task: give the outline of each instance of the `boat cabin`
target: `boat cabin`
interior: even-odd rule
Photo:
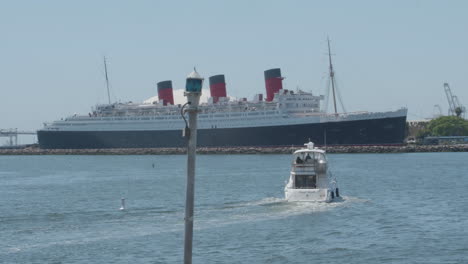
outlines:
[[[326,158],[323,152],[324,151],[319,150],[309,151],[299,150],[294,153],[294,165],[303,165],[307,166],[308,165],[312,165],[317,162],[322,161],[326,162]]]
[[[305,144],[306,148],[298,150],[293,153],[290,176],[285,188],[285,197],[287,201],[320,201],[329,202],[339,195],[336,180],[328,170],[325,151],[314,147],[314,143],[310,142]]]
[[[313,143],[306,143],[307,149],[303,149],[296,151],[293,155],[292,168],[291,173],[292,179],[292,187],[296,189],[314,189],[319,188],[318,186],[321,178],[326,177],[326,168],[327,160],[324,151],[319,149],[314,148]]]

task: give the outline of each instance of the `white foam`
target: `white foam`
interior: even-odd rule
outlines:
[[[243,206],[257,206],[274,204],[279,203],[286,202],[286,200],[281,198],[273,197],[269,197],[259,200],[246,202],[242,202],[237,204],[232,204],[240,207]]]
[[[320,202],[288,202],[284,199],[275,197],[269,197],[253,201],[233,204],[232,208],[233,214],[231,214],[224,212],[222,216],[218,218],[213,218],[203,219],[203,217],[196,222],[196,229],[202,229],[216,227],[227,225],[240,223],[279,219],[300,215],[317,213],[326,211],[341,207],[348,206],[354,203],[368,202],[366,200],[354,197],[344,196],[340,198],[340,199],[330,203]],[[257,208],[261,205],[261,209]]]

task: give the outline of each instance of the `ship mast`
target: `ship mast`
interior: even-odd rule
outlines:
[[[328,46],[329,64],[329,74],[331,82],[332,88],[333,99],[334,107],[335,114],[337,114],[336,98],[335,93],[335,83],[334,72],[332,63],[331,54],[330,41],[328,37],[327,38]]]
[[[104,55],[104,64],[105,74],[106,84],[108,100],[108,103],[111,104],[110,94],[109,83],[107,68],[106,58]]]

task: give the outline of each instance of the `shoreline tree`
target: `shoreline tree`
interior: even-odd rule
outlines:
[[[428,123],[427,127],[419,132],[417,136],[419,138],[423,138],[427,136],[468,136],[468,121],[458,116],[443,116],[432,120]]]

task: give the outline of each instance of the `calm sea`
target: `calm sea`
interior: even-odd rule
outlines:
[[[418,154],[329,154],[331,171],[336,175],[343,201],[329,203],[288,203],[283,200],[283,186],[289,175],[290,155],[199,155],[197,159],[194,257],[194,263],[443,263],[468,263],[468,153],[422,153]],[[183,252],[186,156],[0,156],[0,263],[182,263]],[[126,198],[127,211],[119,211],[121,196]]]

